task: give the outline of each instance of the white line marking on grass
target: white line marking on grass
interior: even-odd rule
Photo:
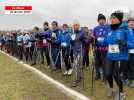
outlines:
[[[16,62],[22,65],[26,68],[35,73],[36,74],[38,74],[42,79],[46,80],[52,84],[56,86],[54,87],[56,87],[66,94],[67,95],[71,97],[76,100],[91,100],[91,99],[76,91],[68,87],[61,83],[56,80],[55,80],[44,73],[29,65],[24,63],[25,62],[20,61],[22,62]],[[8,56],[15,61],[18,61],[18,59],[14,58],[16,57],[11,56],[8,54],[0,50],[0,52]]]

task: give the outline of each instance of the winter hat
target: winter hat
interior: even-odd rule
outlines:
[[[103,14],[99,14],[98,17],[98,21],[102,19],[106,20],[106,18]]]
[[[120,22],[122,22],[123,18],[123,12],[119,11],[115,11],[115,12],[111,14],[111,17],[115,17],[119,19]]]

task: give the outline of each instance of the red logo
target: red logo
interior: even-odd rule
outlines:
[[[32,6],[5,6],[5,10],[32,10]]]

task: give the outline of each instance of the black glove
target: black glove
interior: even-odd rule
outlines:
[[[98,42],[97,38],[94,38],[94,45],[97,45],[97,40]]]
[[[127,41],[125,40],[122,41],[122,46],[125,47],[127,46]]]
[[[46,42],[52,43],[53,41],[49,38],[45,39],[48,41]]]
[[[118,45],[121,45],[121,41],[122,40],[118,39],[117,40]]]
[[[75,40],[71,40],[70,42],[72,46],[75,44]]]
[[[121,40],[119,39],[117,39],[117,43],[119,46],[119,50],[121,47]]]
[[[82,42],[83,40],[82,36],[81,38],[80,36],[79,41]]]
[[[123,40],[117,39],[117,42],[119,46],[119,48],[124,47],[128,46],[127,45],[127,44],[126,40]]]

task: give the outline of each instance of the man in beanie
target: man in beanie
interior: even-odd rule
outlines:
[[[134,88],[134,48],[133,48],[129,50],[129,55],[128,68],[128,72],[127,70],[128,74],[129,84],[128,85],[130,88]],[[130,29],[129,29],[131,33],[130,39],[133,41],[134,44],[134,18],[130,18],[128,21],[128,25]]]
[[[49,45],[47,41],[47,38],[50,38],[51,32],[50,28],[49,27],[49,23],[48,22],[44,22],[43,27],[43,32],[41,34],[43,38],[44,50],[45,55],[47,63],[47,68],[51,67],[50,66],[50,62],[49,49]]]
[[[107,47],[105,43],[104,44],[104,39],[106,36],[108,32],[108,25],[106,25],[106,18],[103,14],[99,14],[98,17],[98,23],[99,25],[94,28],[93,33],[95,42],[94,47],[95,45],[95,62],[96,60],[95,65],[96,71],[96,75],[95,79],[97,80],[101,78],[101,74],[103,77],[102,77],[104,80],[105,74],[104,70],[105,64],[105,60],[107,49]]]
[[[117,95],[116,100],[124,100],[125,96],[125,94],[123,88],[123,83],[120,77],[120,69],[122,66],[121,67],[119,61],[127,61],[129,57],[128,49],[133,47],[134,45],[134,44],[130,38],[130,31],[128,29],[128,25],[127,27],[126,23],[122,22],[123,18],[123,13],[118,11],[117,11],[113,13],[112,12],[111,17],[110,22],[111,20],[110,31],[108,33],[107,37],[105,38],[105,42],[108,46],[107,58],[106,63],[105,72],[106,70],[106,78],[108,82],[109,86],[109,88],[107,94],[108,92],[107,96],[110,97],[114,96],[113,95],[113,78],[114,78],[116,83],[119,88],[119,95]]]
[[[86,46],[89,42],[88,41],[88,37],[86,33],[82,30],[80,29],[80,25],[78,21],[77,21],[73,23],[73,32],[74,32],[71,37],[72,38],[71,41],[72,46],[75,60],[74,62],[76,63],[75,67],[76,73],[76,80],[74,81],[72,86],[74,87],[78,86],[81,81],[82,80],[84,76],[82,76],[82,72],[81,69],[83,68],[82,65],[82,57],[84,53],[83,51],[85,51],[86,47]]]
[[[53,64],[54,62],[53,70],[57,72],[61,71],[61,64],[60,53],[59,55],[60,49],[59,49],[61,42],[61,36],[62,32],[58,25],[58,22],[54,21],[51,23],[51,27],[52,26],[50,38],[47,38],[47,40],[50,44],[51,42],[51,53]]]

